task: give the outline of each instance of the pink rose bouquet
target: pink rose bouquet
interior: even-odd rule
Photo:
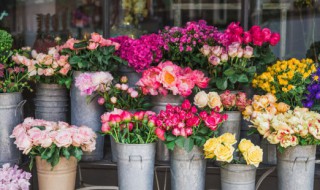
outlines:
[[[29,181],[31,178],[31,173],[23,171],[24,170],[18,169],[18,167],[16,164],[14,167],[10,167],[10,166],[9,162],[8,164],[4,164],[0,170],[0,190],[29,190],[30,183]]]
[[[62,53],[62,54],[69,55],[69,62],[73,70],[80,71],[110,71],[112,72],[117,70],[119,64],[126,64],[126,62],[116,55],[114,52],[120,48],[120,44],[104,38],[98,33],[92,33],[89,39],[77,40],[73,38],[69,39],[66,43],[60,46],[59,49]]]
[[[152,143],[156,141],[157,137],[155,133],[155,128],[156,130],[155,123],[156,117],[154,112],[148,111],[140,111],[133,113],[119,109],[114,108],[114,111],[105,113],[101,116],[102,127],[101,128],[102,133],[111,135],[115,140],[115,142],[119,143],[132,144],[143,144]]]
[[[50,47],[47,54],[41,53],[37,53],[35,49],[31,51],[32,58],[29,59],[25,56],[17,54],[11,57],[17,64],[25,65],[28,69],[29,78],[42,83],[53,84],[57,84],[64,85],[68,88],[70,88],[71,82],[71,67],[68,61],[68,55],[60,55],[56,47]]]
[[[68,159],[73,155],[79,162],[84,151],[90,152],[95,150],[96,138],[97,137],[94,131],[90,128],[83,126],[78,127],[64,122],[50,122],[48,121],[30,118],[26,118],[23,123],[20,124],[15,127],[12,133],[11,138],[15,138],[14,144],[16,144],[19,150],[23,151],[23,154],[28,155],[31,159],[30,168],[32,168],[35,156],[41,156],[42,159],[46,160],[53,167],[59,163],[60,157],[65,157]]]
[[[227,118],[227,114],[221,114],[217,112],[213,111],[210,112],[206,111],[201,111],[199,114],[197,108],[191,104],[189,100],[185,100],[181,106],[173,106],[169,104],[166,106],[166,110],[162,110],[157,116],[155,122],[157,127],[155,132],[159,139],[165,142],[165,143],[170,150],[173,150],[176,145],[187,150],[187,151],[191,151],[194,145],[199,146],[199,147],[203,146],[207,139],[217,134],[218,128]]]
[[[198,70],[192,70],[188,67],[186,68],[182,68],[174,64],[170,61],[160,63],[157,67],[152,67],[144,71],[141,79],[136,84],[142,88],[143,95],[144,94],[158,95],[159,93],[163,95],[167,95],[169,90],[175,95],[181,95],[185,97],[189,96],[192,92],[195,87],[201,88],[205,88],[208,86],[209,78],[205,77],[204,73]]]

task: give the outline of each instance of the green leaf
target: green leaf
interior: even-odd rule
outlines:
[[[80,161],[83,154],[82,150],[76,147],[74,150],[74,152],[73,156],[79,161]]]
[[[69,59],[69,63],[72,65],[77,65],[80,61],[81,63],[81,58],[78,56],[74,56]]]
[[[254,66],[249,67],[247,70],[249,73],[255,73],[256,71],[256,67]]]
[[[230,76],[234,74],[235,74],[235,70],[232,68],[227,69],[225,72],[224,70],[224,74],[227,76]]]
[[[235,83],[238,81],[238,77],[240,76],[235,74],[229,77],[230,82],[234,84]]]
[[[209,128],[205,127],[201,127],[203,128],[199,129],[198,133],[205,135],[208,133]]]
[[[184,146],[186,138],[181,136],[180,136],[176,139],[175,143],[181,148],[184,148]]]
[[[55,151],[52,158],[51,166],[53,167],[57,165],[59,163],[60,159],[60,148],[55,148]]]
[[[165,143],[167,147],[169,150],[173,150],[175,145],[175,141],[173,141]]]
[[[70,154],[68,150],[68,148],[64,148],[66,147],[62,148],[62,153],[65,158],[69,159],[70,158]]]
[[[81,41],[83,42],[75,43],[73,47],[77,49],[79,48],[83,48],[87,46],[87,42],[85,41]]]
[[[169,134],[170,135],[166,135],[166,141],[172,141],[176,140],[177,137],[173,135]]]
[[[221,90],[225,90],[227,87],[227,79],[225,78],[218,78],[216,82],[217,88]]]
[[[245,74],[241,74],[238,79],[239,82],[241,83],[245,83],[249,81],[248,78]]]
[[[188,152],[190,152],[193,148],[194,144],[194,140],[191,138],[186,138],[184,144],[184,149]]]

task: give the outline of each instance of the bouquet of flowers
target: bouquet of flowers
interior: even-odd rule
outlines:
[[[26,118],[23,123],[20,124],[15,127],[12,133],[11,138],[15,138],[14,144],[16,144],[19,150],[23,151],[23,154],[27,155],[31,158],[30,169],[32,168],[35,156],[41,156],[41,159],[48,160],[46,161],[51,164],[52,168],[59,163],[60,157],[64,157],[68,159],[73,156],[80,162],[84,150],[85,151],[90,152],[95,150],[96,138],[97,137],[94,131],[90,128],[83,126],[78,127],[64,122],[50,122],[48,121],[30,118]]]
[[[69,62],[73,70],[80,71],[110,71],[112,72],[117,70],[119,64],[126,64],[126,62],[124,61],[115,54],[115,51],[120,48],[120,44],[104,38],[100,35],[96,33],[92,33],[90,39],[79,40],[73,39],[75,38],[70,38],[66,43],[59,47],[59,50],[63,52],[61,53],[69,55]]]
[[[133,39],[129,37],[125,36],[120,36],[112,39],[113,41],[118,42],[122,47],[116,52],[119,56],[119,57],[128,62],[128,66],[133,68],[137,72],[141,72],[149,68],[152,64],[156,64],[160,62],[162,58],[162,51],[160,47],[162,47],[164,42],[161,36],[157,34],[142,35],[139,39]]]
[[[137,82],[137,86],[141,86],[143,94],[159,95],[159,93],[165,96],[168,94],[168,91],[171,91],[173,95],[181,95],[185,97],[189,96],[192,92],[195,87],[202,88],[206,88],[209,82],[209,78],[205,77],[204,73],[198,70],[192,70],[188,67],[186,68],[182,68],[174,64],[170,61],[160,63],[157,67],[152,67],[144,71],[141,79]]]
[[[214,45],[214,36],[218,31],[215,27],[207,25],[206,21],[202,20],[197,21],[199,22],[189,22],[183,27],[165,27],[160,33],[164,41],[163,50],[164,54],[163,55],[164,59],[171,60],[176,63],[180,66],[185,67],[189,67],[192,69],[198,69],[207,70],[207,62],[206,58],[202,56],[200,52],[200,48],[204,45]]]
[[[190,100],[185,100],[181,106],[171,106],[169,103],[166,107],[166,110],[160,112],[157,117],[155,122],[157,127],[155,132],[159,139],[163,141],[170,150],[173,150],[176,145],[184,149],[188,152],[192,150],[194,145],[199,147],[203,146],[207,139],[211,137],[216,134],[219,127],[227,118],[227,114],[221,114],[214,111],[209,112],[207,111],[201,111],[199,114],[196,107],[191,105]]]
[[[276,33],[271,33],[270,29],[266,28],[262,29],[258,26],[253,26],[250,30],[245,32],[239,23],[231,23],[225,31],[216,33],[215,36],[216,43],[212,46],[204,45],[201,49],[202,54],[208,59],[209,64],[208,69],[213,78],[211,82],[220,90],[231,89],[229,90],[238,89],[240,85],[248,85],[252,80],[257,70],[264,70],[265,65],[269,64],[276,59],[270,50],[269,45],[276,45],[279,40],[279,35]],[[258,49],[268,49],[267,55],[263,61],[257,60],[257,56],[261,59],[262,56]],[[265,60],[265,59],[273,58],[270,60]]]
[[[110,134],[115,140],[115,142],[129,144],[144,144],[156,142],[157,138],[155,134],[155,121],[156,117],[154,112],[148,111],[140,111],[133,113],[119,109],[115,108],[113,112],[108,112],[102,115],[101,118],[102,125],[101,130],[103,134]]]
[[[204,145],[204,150],[205,158],[211,159],[215,159],[222,162],[229,163],[241,164],[245,163],[248,165],[253,165],[257,168],[262,161],[263,157],[263,152],[262,150],[259,146],[255,146],[250,140],[245,139],[241,139],[241,140],[238,146],[237,152],[239,153],[239,157],[238,159],[234,159],[233,155],[234,155],[235,148],[232,146],[237,143],[237,140],[235,139],[235,135],[230,133],[226,133],[220,136],[208,139]]]
[[[252,82],[252,86],[255,88],[258,88],[266,92],[272,93],[276,96],[278,100],[284,102],[288,104],[293,108],[297,106],[302,106],[302,101],[304,98],[304,94],[308,85],[311,83],[310,76],[316,71],[316,67],[311,59],[303,59],[300,61],[294,58],[293,59],[281,61],[277,61],[274,65],[268,67],[267,71],[255,77]]]
[[[212,92],[206,93],[205,91],[201,91],[196,94],[194,98],[194,104],[199,108],[208,108],[213,109],[219,112],[223,111],[244,111],[245,107],[250,104],[251,104],[251,100],[247,98],[246,94],[242,92],[238,92],[235,94],[227,90],[221,94],[220,95],[216,92]]]
[[[0,189],[3,190],[29,190],[29,186],[30,186],[29,180],[31,179],[31,173],[23,171],[24,170],[18,169],[18,167],[16,164],[14,167],[10,167],[10,166],[9,162],[8,164],[4,164],[0,170]]]
[[[69,71],[71,70],[71,66],[68,62],[68,56],[60,55],[57,48],[51,46],[47,54],[41,53],[37,53],[36,50],[32,50],[31,54],[33,59],[29,59],[28,57],[21,55],[17,54],[11,57],[18,64],[25,65],[28,69],[28,73],[29,77],[33,79],[42,83],[51,84],[57,84],[64,85],[69,89],[71,85],[71,75]]]
[[[320,68],[318,68],[316,72],[312,75],[312,81],[307,87],[307,89],[304,95],[303,106],[315,111],[319,112],[320,110],[320,104],[319,106],[320,100],[320,78]]]
[[[24,65],[15,63],[12,59],[12,55],[16,54],[17,53],[27,55],[27,53],[30,48],[24,48],[20,50],[11,50],[13,40],[11,35],[5,31],[1,30],[0,31],[0,55],[1,53],[0,60],[0,93],[20,92],[25,88],[31,89],[30,88],[27,82],[27,76],[28,76],[26,68]]]

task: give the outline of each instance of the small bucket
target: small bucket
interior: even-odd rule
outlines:
[[[196,146],[189,152],[177,146],[176,145],[172,152],[171,159],[171,190],[204,190],[205,188],[206,161],[204,157],[202,148]]]
[[[21,93],[0,93],[0,167],[6,163],[10,163],[11,165],[15,164],[19,164],[20,160],[21,154],[19,150],[14,143],[15,139],[8,137],[11,135],[14,128],[15,127],[22,122],[23,118],[23,105],[27,102],[23,100]]]
[[[38,179],[39,190],[73,190],[75,189],[75,185],[77,166],[77,162],[76,158],[72,157],[68,160],[64,157],[60,157],[60,160],[58,164],[52,169],[52,165],[45,160],[42,160],[40,156],[36,156],[36,163]]]
[[[118,165],[118,181],[119,189],[124,190],[152,190],[153,188],[154,171],[155,155],[156,143],[144,144],[126,144],[116,143],[118,158],[117,167]]]
[[[282,154],[278,152],[277,156],[278,160],[277,168],[278,174],[278,189],[283,190],[313,190],[314,184],[315,162],[316,149],[316,145],[310,145],[306,146],[296,145],[298,146],[287,148]]]

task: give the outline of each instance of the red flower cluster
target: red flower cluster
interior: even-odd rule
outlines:
[[[217,130],[218,126],[227,119],[227,115],[218,113],[213,111],[209,112],[203,111],[199,113],[196,107],[191,105],[190,100],[185,100],[181,106],[173,106],[168,104],[165,111],[162,110],[157,116],[156,123],[156,127],[157,127],[155,132],[159,139],[165,141],[165,133],[171,133],[175,136],[180,136],[187,137],[197,133],[197,129],[201,126],[207,127],[213,131]]]

